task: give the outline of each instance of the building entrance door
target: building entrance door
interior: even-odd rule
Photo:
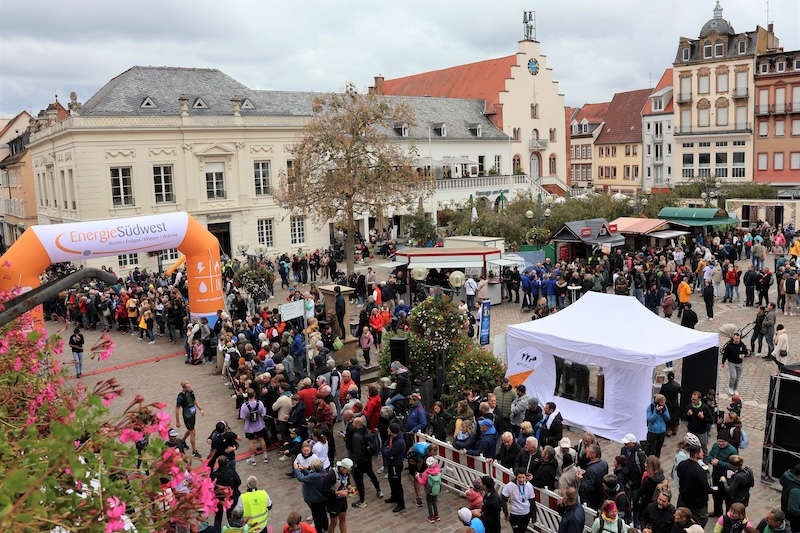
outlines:
[[[230,228],[230,222],[223,222],[221,223],[211,223],[207,224],[208,231],[218,239],[221,253],[229,257],[233,257],[231,251]]]
[[[530,163],[530,174],[531,178],[539,178],[541,175],[541,173],[538,154],[531,154]]]

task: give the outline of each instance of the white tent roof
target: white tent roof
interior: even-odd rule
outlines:
[[[719,345],[718,334],[686,328],[656,315],[647,309],[635,297],[588,292],[576,302],[555,314],[539,320],[508,326],[507,335],[529,344],[544,352],[556,346],[561,353],[573,353],[578,361],[601,358],[610,361],[616,361],[653,367]]]

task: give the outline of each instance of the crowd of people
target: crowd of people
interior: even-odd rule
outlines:
[[[310,511],[310,520],[292,512],[283,531],[347,532],[347,510],[371,504],[364,478],[368,478],[376,497],[398,514],[407,510],[403,481],[412,486],[415,506],[426,509],[429,522],[440,521],[438,502],[443,476],[434,446],[415,441],[414,433],[423,432],[468,455],[482,456],[513,471],[513,480],[500,488],[491,477],[476,478],[456,519],[474,531],[498,532],[505,517],[515,532],[524,531],[537,517],[535,490],[546,488],[562,495],[560,532],[577,533],[584,529],[584,505],[598,512],[592,533],[623,531],[633,528],[659,533],[696,530],[714,516],[720,533],[753,528],[745,514],[755,477],[738,452],[747,445],[738,390],[742,360],[749,352],[738,335],[723,350],[723,363],[731,367],[731,405],[719,412],[714,391],[683,391],[672,373],[647,409],[647,435],[626,435],[618,454],[604,459],[598,438],[588,432],[575,444],[564,434],[563,417],[557,405],[528,396],[524,384],[513,388],[506,378],[491,391],[467,391],[454,407],[422,400],[408,369],[395,360],[390,375],[362,388],[361,377],[380,348],[384,331],[409,327],[405,272],[396,271],[380,284],[371,268],[346,280],[355,287],[354,298],[361,306],[356,332],[361,356],[337,365],[335,354],[342,344],[344,295],[336,293],[336,324],[330,322],[314,281],[337,274],[330,255],[316,253],[262,262],[289,290],[288,300],[306,300],[306,320],[282,321],[277,309],[269,306],[275,288],[265,280],[265,302],[254,302],[233,283],[233,265],[226,264],[226,309],[218,311],[215,323],[190,318],[185,276],[179,269],[170,277],[137,269],[110,287],[95,283],[69,291],[46,305],[46,314],[65,316],[78,326],[69,341],[73,351],[82,354],[83,338],[79,328],[117,330],[153,344],[159,336],[185,347],[187,364],[213,363],[222,354],[224,378],[232,390],[232,406],[249,446],[248,462],[278,460]],[[688,295],[702,286],[709,319],[716,300],[739,301],[739,280],[745,285],[745,305],[754,305],[754,292],[765,287],[750,351],[764,339],[771,355],[786,356],[789,348],[785,328],[775,323],[777,308],[790,315],[800,294],[794,253],[787,259],[781,247],[791,247],[794,233],[780,244],[784,231],[769,232],[768,226],[759,231],[693,237],[670,246],[591,256],[586,260],[543,262],[521,274],[517,268],[505,271],[506,296],[539,319],[562,308],[588,290],[632,295],[654,312],[671,318],[675,300],[684,326],[695,327]],[[208,531],[221,531],[224,515],[231,526],[248,524],[251,531],[265,531],[272,500],[254,476],[247,479],[243,493],[235,462],[242,440],[230,424],[220,420],[207,440],[210,452],[201,456],[195,433],[196,412],[204,413],[187,379],[176,400],[176,420],[167,445],[207,462],[219,487],[228,487],[234,505],[209,518]],[[789,533],[795,524],[800,529],[800,467],[783,475],[785,498],[758,526],[759,532]],[[688,433],[678,440],[674,465],[661,465],[660,455],[666,439],[676,435],[682,422]],[[762,251],[769,244],[777,257],[773,272],[764,264]],[[481,280],[468,280],[467,300],[474,300]],[[743,255],[754,261],[743,276],[735,264]],[[778,285],[778,302],[769,302],[769,286]],[[681,409],[680,394],[691,394],[687,409]],[[389,496],[385,499],[380,476],[387,476]],[[467,314],[473,309],[465,301],[460,308]],[[709,437],[716,429],[716,439],[709,448]],[[714,509],[708,514],[709,495]]]

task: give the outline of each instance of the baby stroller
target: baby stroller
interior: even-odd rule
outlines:
[[[753,332],[755,326],[755,322],[751,322],[740,328],[738,328],[735,324],[727,323],[720,326],[719,331],[721,338],[728,340],[720,347],[720,358],[726,347],[733,341],[734,335],[738,333],[740,335],[742,342]]]

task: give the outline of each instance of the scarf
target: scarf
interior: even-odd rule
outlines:
[[[545,423],[545,425],[548,430],[551,429],[551,426],[553,422],[556,417],[561,412],[557,409],[556,409],[546,418]]]

